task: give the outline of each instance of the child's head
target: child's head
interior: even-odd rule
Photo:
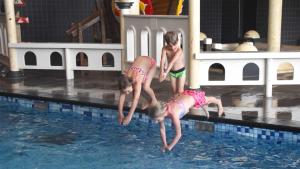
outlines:
[[[177,43],[179,39],[178,40],[178,35],[177,33],[173,31],[171,31],[167,32],[164,36],[164,39],[168,46],[169,45],[175,46]]]
[[[132,80],[127,77],[127,76],[122,74],[118,81],[119,90],[124,93],[128,94],[132,92],[133,88],[132,87]]]
[[[166,110],[163,107],[161,102],[158,102],[158,103],[152,106],[149,106],[148,109],[148,114],[150,117],[151,118],[156,121],[160,122],[160,121],[164,120],[165,114],[164,110]]]

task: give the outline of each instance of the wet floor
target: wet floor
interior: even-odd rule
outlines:
[[[300,87],[295,85],[291,86],[273,86],[273,98],[265,98],[264,93],[264,86],[203,86],[202,88],[206,93],[207,96],[214,96],[222,99],[223,104],[226,115],[223,119],[230,119],[254,122],[259,122],[296,128],[300,130]],[[107,72],[79,71],[75,72],[75,79],[66,81],[64,71],[32,70],[26,70],[24,81],[17,83],[12,83],[6,79],[0,78],[0,92],[21,94],[25,95],[63,99],[74,101],[87,102],[95,104],[100,103],[117,105],[119,94],[117,87],[117,79],[119,75],[119,72]],[[152,87],[156,94],[158,99],[164,101],[171,97],[171,91],[169,82],[160,83],[155,79],[152,84]],[[210,106],[209,111],[213,114],[217,110],[215,106]],[[202,111],[195,113],[197,114],[204,115]],[[130,102],[126,103],[129,107]]]

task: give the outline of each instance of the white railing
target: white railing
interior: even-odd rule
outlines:
[[[272,97],[272,85],[291,85],[300,84],[300,52],[236,52],[232,53],[226,52],[222,53],[218,52],[213,52],[209,53],[201,53],[195,57],[199,60],[199,73],[196,74],[200,77],[201,81],[199,85],[201,86],[210,85],[266,85],[266,97]],[[217,64],[223,68],[225,77],[224,76],[224,80],[210,80],[209,73],[210,68],[215,64]],[[278,71],[281,65],[286,64],[291,66],[292,80],[282,80],[278,79]],[[256,67],[258,79],[256,80],[243,80],[245,75],[243,75],[244,69],[247,69],[246,65],[250,63]]]
[[[239,52],[241,53],[233,52],[210,52],[202,52],[195,58],[199,60],[199,64],[200,72],[195,73],[201,80],[199,86],[204,85],[266,85],[266,97],[272,97],[272,85],[287,85],[300,84],[300,52],[281,52],[277,53],[259,52]],[[163,35],[169,30],[181,32],[182,46],[186,62],[188,63],[189,54],[188,49],[189,40],[188,35],[188,16],[136,16],[128,15],[124,17],[125,23],[125,40],[124,49],[127,57],[127,61],[133,61],[136,56],[141,55],[148,55],[156,59],[157,63],[159,67],[161,50],[164,44]],[[221,81],[209,80],[209,67],[216,63],[217,63],[224,67],[225,73],[224,80]],[[277,74],[280,64],[288,64],[292,66],[293,79],[289,80],[280,80],[277,78]],[[248,62],[257,67],[257,76],[260,77],[256,80],[243,80],[243,71]],[[231,49],[235,46],[223,44],[222,47]],[[186,64],[187,69],[189,69],[188,65]]]
[[[8,45],[6,29],[6,22],[5,15],[0,13],[0,55],[7,56],[8,56]]]
[[[147,55],[152,57],[156,59],[158,67],[160,62],[161,50],[164,45],[164,41],[163,36],[168,31],[176,31],[180,33],[181,41],[182,46],[184,54],[186,57],[186,63],[188,63],[188,54],[189,56],[188,47],[189,42],[188,35],[188,16],[174,16],[140,15],[126,15],[124,17],[125,27],[124,25],[126,38],[124,48],[127,57],[127,61],[133,61],[136,56],[143,55]]]
[[[123,49],[122,45],[118,44],[88,44],[66,43],[13,43],[8,46],[17,50],[18,65],[20,69],[43,69],[62,70],[66,70],[66,79],[74,79],[74,70],[87,70],[110,71],[121,71],[121,50]],[[78,65],[78,59],[84,59],[86,63],[85,65]],[[109,59],[109,65],[103,61]]]

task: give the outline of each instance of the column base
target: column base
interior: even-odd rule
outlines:
[[[118,8],[122,10],[123,9],[130,9],[130,8],[133,4],[133,2],[115,2],[118,7]]]
[[[10,80],[13,81],[19,81],[24,79],[24,72],[22,71],[9,71],[6,77]]]

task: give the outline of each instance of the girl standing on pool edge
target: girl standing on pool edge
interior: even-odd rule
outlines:
[[[119,80],[119,85],[120,95],[118,107],[118,120],[120,124],[127,125],[131,120],[138,103],[142,88],[149,95],[150,99],[148,104],[144,109],[149,105],[155,105],[157,102],[154,91],[153,90],[150,86],[156,70],[156,63],[154,59],[148,56],[138,56],[134,61],[131,66],[126,72],[126,73],[121,76]],[[132,92],[133,95],[131,107],[126,117],[124,117],[123,110],[125,100],[126,96],[127,95]]]

